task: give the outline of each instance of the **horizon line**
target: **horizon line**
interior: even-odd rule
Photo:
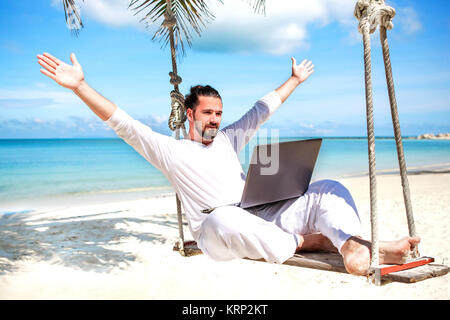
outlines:
[[[124,140],[119,137],[61,137],[33,138],[4,138],[0,137],[0,140],[88,140],[92,139],[103,140]],[[286,139],[293,138],[312,138],[333,139],[367,139],[367,136],[279,136],[278,138]],[[375,136],[375,139],[395,139],[395,136]],[[412,138],[417,139],[417,137],[422,135],[406,135],[401,137],[404,139],[410,139]],[[426,139],[419,139],[422,140],[428,140]]]

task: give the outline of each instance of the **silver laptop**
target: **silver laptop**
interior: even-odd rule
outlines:
[[[321,146],[322,139],[309,139],[305,140],[292,141],[262,145],[259,145],[254,148],[242,196],[240,203],[229,205],[235,205],[245,209],[289,199],[301,196],[307,191]],[[215,208],[210,208],[201,211],[204,213],[211,213]]]

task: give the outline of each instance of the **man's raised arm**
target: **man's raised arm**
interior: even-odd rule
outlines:
[[[69,55],[73,65],[67,64],[47,53],[38,56],[38,63],[44,68],[40,71],[62,86],[71,90],[85,102],[93,112],[115,131],[115,133],[158,169],[167,172],[171,166],[170,146],[174,143],[175,139],[155,132],[148,126],[133,118],[110,101],[99,94],[85,82],[83,71],[74,54]]]
[[[278,88],[257,101],[253,108],[252,108],[237,121],[223,129],[223,131],[229,138],[236,152],[239,152],[250,140],[259,128],[282,103],[290,96],[292,92],[314,72],[314,66],[311,61],[304,59],[298,66],[294,57],[292,60],[292,75]]]
[[[48,53],[44,53],[41,55],[37,55],[38,63],[44,68],[40,70],[44,75],[49,77],[62,86],[71,90],[86,103],[94,113],[104,121],[108,120],[117,108],[115,104],[102,96],[98,93],[85,82],[83,71],[81,66],[77,60],[75,55],[73,52],[70,56],[73,65],[67,64]]]
[[[314,71],[314,66],[311,61],[306,60],[306,59],[302,61],[298,66],[294,57],[292,57],[292,73],[290,78],[282,84],[279,88],[275,90],[278,94],[283,103],[296,88],[300,84],[306,80]]]

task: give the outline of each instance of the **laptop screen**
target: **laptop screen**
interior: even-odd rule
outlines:
[[[307,140],[301,140],[259,145],[254,148],[240,205],[241,208],[246,208],[292,198],[300,196],[304,194],[308,188],[321,145],[323,139],[309,139]]]

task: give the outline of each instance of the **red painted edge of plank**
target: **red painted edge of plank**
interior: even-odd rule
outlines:
[[[390,273],[409,269],[417,267],[434,262],[434,258],[425,257],[418,260],[399,265],[395,265],[387,267],[382,267],[380,271],[381,271],[381,275],[385,275]]]

